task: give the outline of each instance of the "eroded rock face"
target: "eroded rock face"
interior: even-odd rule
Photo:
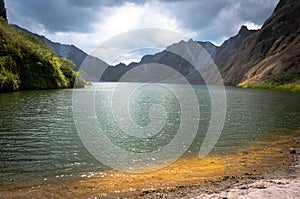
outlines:
[[[300,65],[300,1],[290,0],[280,0],[272,15],[264,24],[260,30],[249,30],[243,25],[238,34],[224,42],[219,48],[208,42],[199,42],[207,51],[220,69],[225,85],[234,85],[265,81],[269,76],[299,71]],[[167,51],[163,51],[154,55],[148,55],[143,57],[140,63],[132,63],[127,66],[119,65],[109,68],[104,75],[107,77],[104,81],[115,81],[126,72],[139,65],[150,63],[161,63],[172,67],[186,76],[191,83],[201,83],[198,76],[193,74],[188,64],[181,59],[175,57]],[[176,44],[179,48],[186,43],[182,41]],[[281,84],[291,83],[284,80]]]
[[[235,85],[239,83],[247,81],[258,82],[270,75],[277,74],[291,70],[298,69],[300,68],[300,63],[299,59],[300,51],[300,15],[299,11],[300,7],[300,1],[288,0],[281,0],[277,6],[274,12],[268,20],[266,21],[261,29],[247,38],[243,43],[235,55],[232,56],[224,65],[221,69],[226,84],[230,84]]]
[[[231,57],[237,53],[243,43],[245,39],[256,32],[258,31],[256,30],[249,30],[246,26],[242,26],[237,35],[234,36],[230,38],[223,43],[218,50],[216,58],[214,59],[219,68],[222,68],[225,64]]]
[[[1,17],[7,20],[7,18],[5,6],[4,0],[0,0],[0,17]]]

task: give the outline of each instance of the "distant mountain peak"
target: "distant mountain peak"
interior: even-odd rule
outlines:
[[[243,34],[250,31],[249,30],[247,27],[248,26],[242,25],[238,33],[239,34]]]
[[[288,71],[299,70],[300,66],[299,58],[300,48],[300,38],[299,34],[300,20],[299,14],[300,4],[300,0],[280,0],[273,13],[266,21],[263,25],[261,29],[256,31],[256,33],[246,39],[232,58],[224,64],[221,70],[226,84],[237,85],[235,84],[246,85],[264,81],[269,75],[276,75]]]

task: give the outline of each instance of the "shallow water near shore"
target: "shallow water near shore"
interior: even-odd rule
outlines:
[[[72,113],[72,90],[42,91],[28,91],[24,92],[0,94],[1,125],[0,130],[0,163],[0,177],[1,191],[15,190],[42,185],[46,185],[41,191],[49,188],[54,190],[58,187],[63,187],[71,192],[91,190],[91,194],[98,192],[105,194],[127,192],[141,190],[145,188],[172,187],[205,183],[209,181],[220,180],[225,176],[253,174],[278,168],[288,164],[292,160],[287,151],[291,138],[296,133],[292,130],[300,127],[300,109],[299,105],[300,94],[280,91],[258,90],[248,90],[230,87],[226,88],[227,96],[227,114],[224,129],[218,142],[209,156],[199,160],[197,156],[210,119],[210,101],[206,86],[193,86],[198,97],[201,114],[198,133],[192,145],[182,157],[174,163],[159,171],[142,174],[130,174],[113,170],[99,162],[85,149],[76,131]],[[136,149],[140,152],[152,151],[169,142],[168,139],[173,139],[180,111],[180,107],[174,99],[164,102],[168,110],[174,114],[167,118],[170,128],[165,132],[172,132],[166,135],[163,131],[159,134],[165,139],[158,138],[159,142],[145,142],[134,139],[123,137],[117,126],[108,123],[114,118],[110,118],[109,111],[106,105],[114,83],[106,83],[97,85],[96,97],[98,103],[97,108],[99,121],[107,121],[102,123],[115,143],[128,150]],[[150,102],[145,99],[158,96],[153,93],[160,90],[161,86],[154,84],[146,89],[147,95],[137,95],[142,97],[135,100],[142,106],[148,106]],[[147,110],[140,107],[141,112],[132,114],[139,124],[146,125],[149,121]],[[78,187],[90,187],[91,189],[78,190]],[[180,90],[185,88],[179,84],[176,89]],[[185,103],[190,103],[187,95]],[[169,99],[167,95],[165,99]]]
[[[132,174],[123,172],[113,171],[113,170],[97,174],[91,178],[67,179],[56,182],[48,183],[44,185],[26,188],[14,191],[6,191],[2,192],[2,197],[15,198],[25,198],[33,196],[38,197],[67,198],[72,198],[76,197],[83,198],[94,198],[141,197],[145,196],[147,199],[147,194],[155,195],[155,193],[163,193],[168,194],[189,188],[201,186],[207,186],[224,181],[224,180],[246,178],[257,175],[262,173],[269,172],[279,169],[291,164],[293,160],[293,156],[289,153],[288,149],[295,140],[291,137],[300,136],[300,131],[293,131],[291,136],[271,136],[269,140],[261,141],[252,143],[247,147],[234,153],[227,155],[211,155],[202,159],[187,157],[189,158],[183,158],[172,164],[160,170],[152,172],[140,174]]]

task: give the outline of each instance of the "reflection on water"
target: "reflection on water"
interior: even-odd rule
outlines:
[[[83,146],[76,131],[72,113],[72,90],[57,90],[55,91],[34,91],[0,94],[0,181],[1,189],[35,185],[65,179],[82,177],[87,178],[96,175],[107,175],[109,169],[94,159]],[[300,128],[300,93],[263,90],[248,90],[228,87],[226,90],[227,94],[227,114],[225,126],[220,139],[210,155],[227,155],[241,149],[252,141],[259,141],[269,138],[269,134],[283,134],[288,133],[290,129]],[[155,150],[168,143],[172,139],[180,121],[180,109],[176,100],[172,94],[165,91],[158,85],[152,85],[147,92],[137,94],[132,97],[131,112],[132,119],[141,126],[145,126],[150,123],[148,112],[153,100],[160,101],[164,106],[168,115],[164,128],[153,137],[142,140],[124,134],[115,123],[108,107],[109,101],[108,97],[112,91],[113,83],[105,83],[98,86],[96,94],[97,104],[96,109],[98,118],[104,128],[107,135],[119,146],[132,151],[136,151],[140,153]],[[209,122],[210,114],[210,101],[208,93],[204,86],[193,86],[199,99],[200,117],[198,134],[193,144],[188,150],[181,161],[191,157],[196,157],[198,153]],[[188,96],[185,97],[186,103],[193,107]],[[183,85],[178,85],[177,90],[184,89]]]

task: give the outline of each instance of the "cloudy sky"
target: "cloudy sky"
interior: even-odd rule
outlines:
[[[242,25],[246,25],[251,29],[255,29],[260,28],[263,23],[271,14],[279,0],[5,0],[6,6],[10,23],[16,24],[38,34],[43,35],[54,41],[66,44],[74,44],[88,53],[90,53],[99,45],[108,39],[123,32],[141,28],[158,28],[170,30],[182,33],[196,40],[207,41],[211,41],[218,46],[227,38],[236,34]]]

